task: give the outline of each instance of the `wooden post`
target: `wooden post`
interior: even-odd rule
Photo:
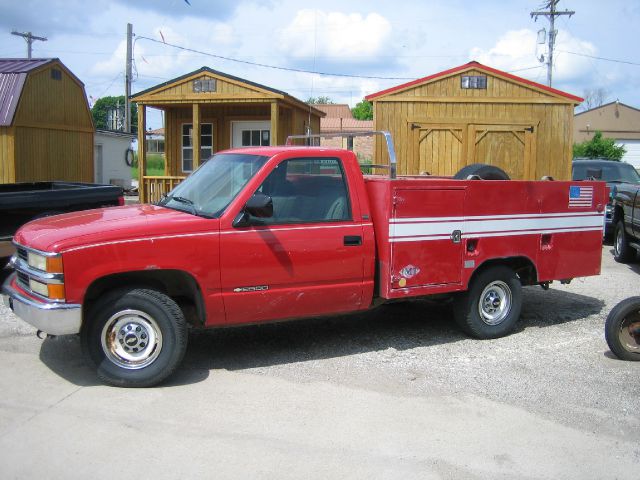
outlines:
[[[200,142],[201,138],[200,133],[200,109],[199,104],[195,103],[193,104],[192,121],[192,143],[193,161],[193,165],[192,169],[195,171],[200,164]]]
[[[271,103],[271,142],[270,142],[272,146],[278,145],[278,136],[279,114],[279,108],[277,100]]]
[[[146,153],[147,149],[146,142],[146,106],[143,104],[138,104],[138,166],[139,172],[138,176],[139,186],[138,184],[139,199],[140,203],[146,203],[147,199],[145,190],[144,179],[146,167]]]

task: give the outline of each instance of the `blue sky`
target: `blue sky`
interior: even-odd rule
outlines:
[[[416,78],[422,77],[474,60],[542,83],[546,82],[546,67],[537,60],[547,49],[537,43],[537,31],[550,26],[543,17],[536,22],[528,14],[543,5],[541,0],[429,1],[348,1],[326,0],[315,5],[291,0],[93,0],[89,2],[77,0],[0,0],[1,57],[25,57],[25,40],[10,34],[13,29],[49,38],[47,42],[34,42],[34,58],[59,57],[85,84],[89,98],[123,94],[126,23],[132,23],[136,36],[134,93],[205,66],[280,89],[304,100],[311,96],[329,96],[334,102],[357,103],[363,96]],[[611,0],[605,3],[593,0],[561,0],[557,9],[577,11],[572,17],[562,17],[557,20],[558,39],[555,52],[554,87],[582,97],[587,89],[605,89],[608,101],[616,100],[640,108],[640,60],[637,37],[640,24],[640,3],[636,0]],[[256,66],[223,59],[219,57],[294,69],[382,78],[357,78],[309,74]],[[168,43],[218,56],[177,49]]]

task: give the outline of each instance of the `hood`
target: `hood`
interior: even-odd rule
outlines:
[[[182,212],[154,205],[132,205],[121,207],[103,208],[52,216],[32,221],[20,228],[13,237],[16,242],[42,251],[53,252],[63,252],[71,248],[97,243],[142,238],[217,230],[219,226],[219,219],[207,219]]]

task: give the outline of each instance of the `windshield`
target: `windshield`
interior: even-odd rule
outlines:
[[[264,164],[269,157],[246,154],[217,154],[207,161],[163,198],[158,204],[165,207],[209,218],[219,217],[225,209],[247,183]]]
[[[623,182],[634,183],[640,183],[640,176],[631,164],[612,161],[593,164],[585,163],[574,163],[572,178],[574,180],[583,180],[592,177],[596,179],[611,183]]]

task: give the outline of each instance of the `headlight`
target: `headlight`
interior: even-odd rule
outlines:
[[[29,266],[38,270],[49,273],[63,273],[62,262],[62,255],[47,256],[43,255],[30,251],[29,250],[27,262]]]
[[[46,284],[33,279],[29,279],[29,288],[34,292],[42,296],[55,300],[63,300],[65,296],[64,284]]]

